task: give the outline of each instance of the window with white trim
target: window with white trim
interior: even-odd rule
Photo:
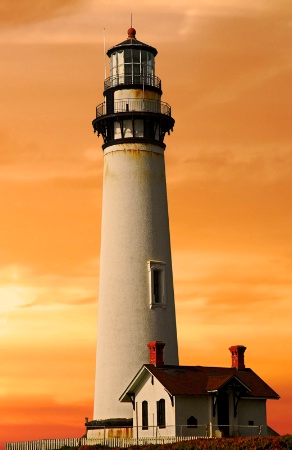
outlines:
[[[165,307],[166,303],[165,282],[165,268],[166,266],[164,262],[160,261],[148,261],[149,282],[150,298],[150,308],[157,307]]]

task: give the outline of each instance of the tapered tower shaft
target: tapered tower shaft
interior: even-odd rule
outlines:
[[[98,332],[96,362],[96,377],[94,407],[94,420],[132,417],[132,408],[118,401],[119,397],[139,368],[149,360],[147,342],[158,340],[166,343],[164,358],[166,364],[178,364],[178,356],[171,254],[164,157],[164,137],[174,126],[169,104],[161,102],[161,82],[155,75],[155,63],[156,49],[137,40],[135,36],[135,30],[130,28],[127,40],[111,48],[106,54],[110,57],[111,75],[105,82],[105,102],[98,106],[93,124],[94,130],[103,137],[104,160],[99,294],[98,313]]]

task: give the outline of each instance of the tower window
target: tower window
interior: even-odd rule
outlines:
[[[142,404],[142,429],[148,429],[148,403],[147,401],[143,401]]]
[[[161,400],[157,401],[157,426],[160,428],[165,428],[166,425],[165,420],[165,400],[163,399],[159,399]]]
[[[122,134],[121,123],[117,121],[115,121],[114,124],[114,139],[120,139],[122,138]]]
[[[143,120],[137,119],[138,120],[134,120],[134,136],[137,137],[143,137],[144,135],[144,124]]]
[[[122,131],[123,137],[127,138],[129,137],[133,137],[133,124],[132,120],[124,120],[123,123],[123,129]]]
[[[165,263],[156,261],[148,261],[149,280],[150,300],[150,307],[152,308],[157,306],[164,307],[166,303],[165,286]]]
[[[157,303],[161,303],[161,271],[156,269],[154,269],[153,272],[153,286],[154,302]]]

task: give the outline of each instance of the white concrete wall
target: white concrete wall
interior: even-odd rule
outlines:
[[[138,429],[139,437],[164,436],[171,436],[175,435],[175,409],[172,405],[171,400],[164,388],[158,380],[153,377],[153,383],[150,373],[136,391],[136,411],[133,412],[133,421],[134,429],[133,434],[135,438],[136,428],[138,423]],[[157,428],[157,401],[164,398],[165,402],[165,414],[166,428]],[[148,430],[142,430],[142,401],[148,401]]]
[[[118,399],[141,366],[149,361],[149,351],[147,342],[160,339],[166,343],[164,354],[165,364],[178,364],[178,356],[169,229],[164,158],[164,151],[160,146],[140,144],[120,144],[107,147],[104,152],[104,164],[100,277],[98,312],[98,330],[94,419],[123,418],[132,418],[132,409],[130,404],[121,404]],[[165,261],[166,296],[166,306],[150,308],[149,276],[147,266],[147,260]]]

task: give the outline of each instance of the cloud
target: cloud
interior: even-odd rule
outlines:
[[[1,246],[0,267],[14,265],[22,267],[29,267],[35,276],[60,274],[80,277],[87,273],[92,261],[96,261],[99,250],[99,236],[100,222],[98,218],[100,214],[101,192],[95,188],[95,178],[77,178],[75,183],[73,179],[53,179],[40,182],[8,182],[4,180],[0,183],[7,194],[1,197],[1,207],[6,217],[2,220],[0,240]],[[21,217],[21,226],[18,225]]]
[[[22,140],[0,131],[0,164],[1,170],[0,177],[0,181],[10,181],[19,184],[23,182],[30,184],[49,181],[59,186],[67,184],[70,185],[76,184],[80,187],[95,188],[100,184],[103,169],[102,162],[103,156],[98,143],[95,149],[91,148],[83,150],[80,147],[77,154],[73,148],[71,152],[64,147],[61,155],[53,150],[51,151],[43,145],[36,133],[34,141],[32,135],[30,141]]]
[[[58,305],[76,306],[92,304],[97,304],[97,295],[84,297],[83,293],[74,292],[74,290],[67,289],[51,290],[47,288],[44,293],[37,295],[35,300],[31,302],[20,305],[21,308],[26,308],[45,307],[54,308]]]
[[[16,4],[8,1],[1,2],[0,11],[0,25],[8,27],[31,23],[35,23],[53,18],[57,16],[67,15],[79,9],[84,4],[84,0],[22,0]]]
[[[80,437],[84,435],[85,431],[85,416],[91,417],[91,412],[94,405],[90,397],[86,401],[64,402],[57,401],[53,396],[47,395],[37,395],[20,393],[16,396],[13,394],[0,397],[0,412],[2,420],[2,428],[0,444],[1,449],[5,449],[5,442],[26,441],[41,439],[51,439]]]
[[[202,28],[203,25],[208,26],[212,22],[216,22],[215,26],[221,23],[219,22],[226,19],[231,22],[238,19],[242,19],[246,18],[259,20],[259,23],[271,18],[278,21],[287,19],[287,15],[289,18],[290,6],[289,0],[279,0],[276,4],[272,2],[268,3],[264,0],[256,0],[251,3],[238,0],[221,0],[219,4],[217,0],[197,0],[194,2],[186,1],[181,3],[181,13],[183,18],[182,27],[179,31],[179,34],[184,35],[191,33],[196,33],[198,28]]]
[[[30,419],[29,417],[28,424],[32,421],[36,424],[43,422],[44,417],[49,418],[54,412],[55,420],[60,421],[64,421],[65,417],[69,415],[71,419],[75,422],[81,409],[89,406],[88,403],[83,402],[79,402],[67,404],[64,402],[57,401],[53,396],[45,395],[31,395],[27,396],[24,394],[19,396],[7,395],[1,397],[1,406],[2,412],[1,416],[4,418],[6,423],[11,420],[15,423],[29,413]],[[5,410],[3,409],[5,404]]]
[[[240,179],[242,183],[246,182],[255,183],[263,186],[279,182],[284,182],[290,180],[292,176],[292,155],[289,143],[280,145],[276,143],[270,143],[252,146],[229,144],[224,145],[208,146],[207,144],[198,146],[192,156],[191,153],[180,159],[181,170],[175,172],[185,180],[189,177],[191,179],[201,180],[205,179],[220,180],[225,183],[231,180]]]
[[[176,71],[178,76],[169,81],[171,89],[176,89],[181,92],[172,105],[174,114],[179,114],[175,127],[175,133],[184,133],[197,142],[202,140],[228,144],[229,139],[238,142],[252,144],[263,142],[287,143],[290,139],[291,133],[289,121],[291,106],[289,93],[292,67],[291,63],[290,50],[292,42],[291,23],[291,9],[288,2],[272,3],[256,2],[226,2],[217,8],[218,2],[209,2],[207,15],[202,4],[185,12],[188,34],[179,50],[175,61],[169,61],[172,71]],[[181,77],[186,77],[188,89],[183,90],[173,84]],[[229,13],[217,16],[219,9]],[[190,116],[195,126],[189,127]]]
[[[196,317],[202,323],[206,325],[216,323],[232,322],[236,321],[242,324],[247,323],[255,323],[272,326],[278,321],[282,320],[282,329],[289,329],[289,320],[284,326],[284,321],[281,317],[280,310],[290,311],[290,297],[292,288],[291,271],[291,261],[289,255],[276,258],[274,254],[266,255],[241,252],[231,253],[226,252],[211,253],[191,252],[187,251],[174,254],[174,277],[178,314],[186,320],[190,317]],[[261,310],[261,316],[251,314],[252,310]],[[269,322],[272,314],[274,318],[274,323]]]

